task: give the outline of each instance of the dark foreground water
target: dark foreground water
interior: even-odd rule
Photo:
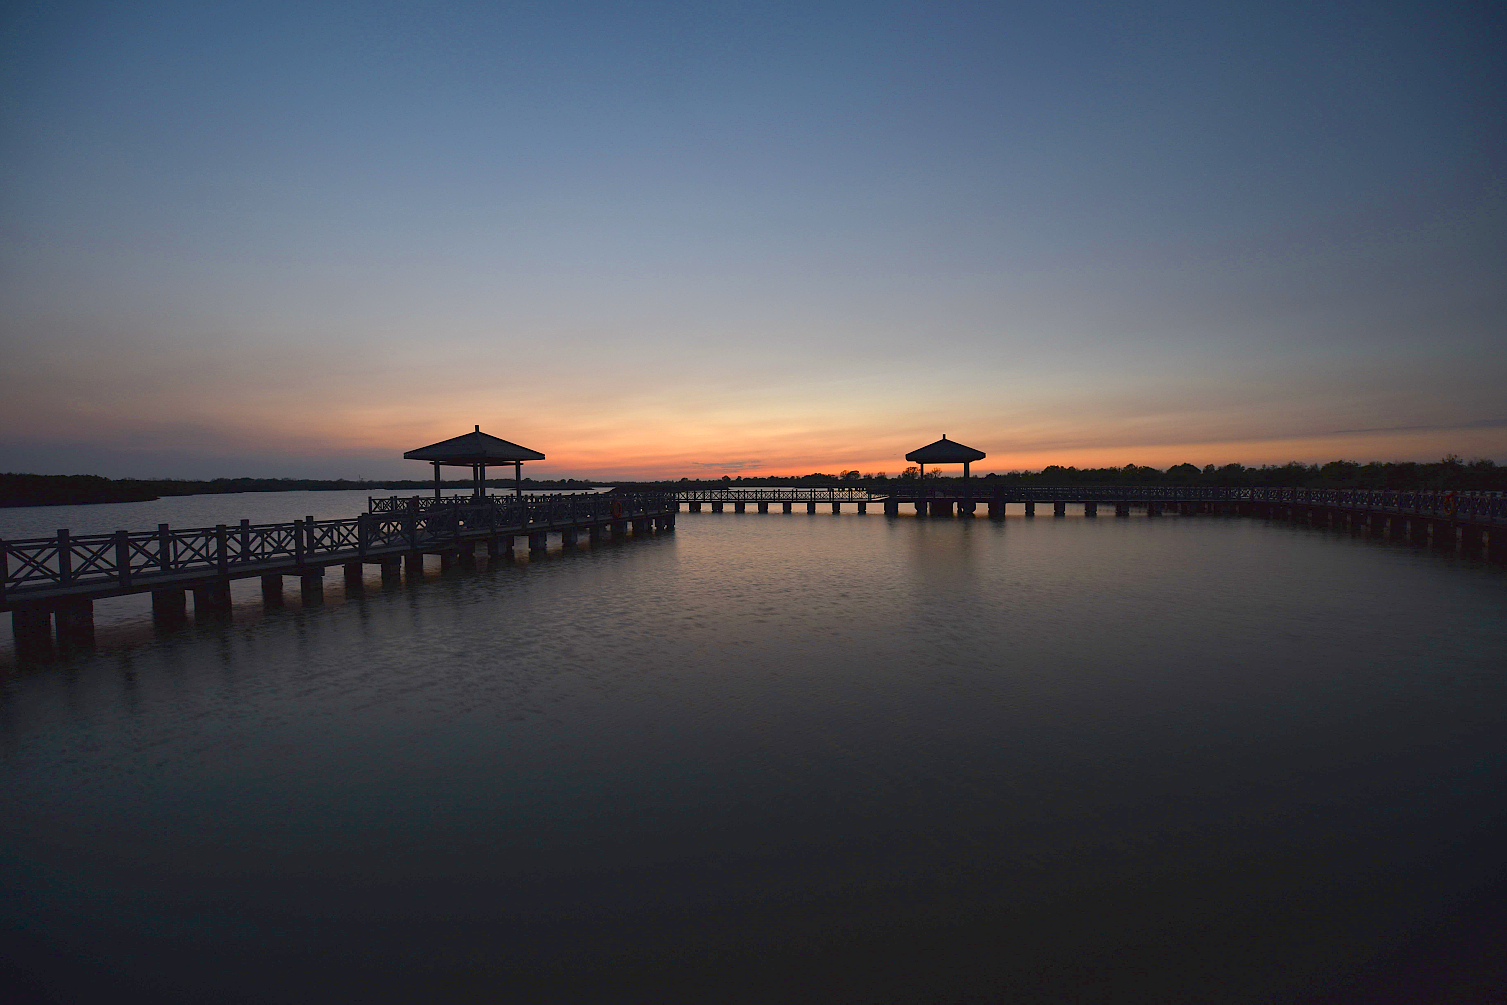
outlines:
[[[1497,977],[1507,816],[1507,575],[1460,559],[1340,534],[1239,519],[959,519],[683,514],[677,533],[502,564],[349,595],[332,575],[323,606],[264,612],[244,585],[232,618],[157,634],[131,601],[101,606],[98,650],[33,667],[0,643],[0,937],[16,989],[64,1000],[637,1000],[1099,1000],[1294,1001],[1481,992]]]

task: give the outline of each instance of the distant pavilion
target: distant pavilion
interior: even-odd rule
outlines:
[[[969,479],[969,466],[971,462],[981,460],[987,456],[984,452],[947,439],[944,433],[941,439],[906,454],[906,460],[918,463],[920,467],[920,475],[924,480],[926,464],[963,463],[963,479]]]
[[[434,491],[436,500],[441,497],[441,466],[471,467],[475,493],[476,497],[485,497],[486,469],[488,465],[511,464],[515,467],[515,494],[521,498],[521,465],[523,461],[545,460],[544,454],[483,432],[477,424],[473,433],[465,434],[404,453],[404,458],[426,461],[434,466]]]

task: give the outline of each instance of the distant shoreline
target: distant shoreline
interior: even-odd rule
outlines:
[[[113,479],[91,475],[46,475],[3,473],[0,477],[0,508],[43,506],[80,505],[151,501],[167,497],[249,493],[254,492],[398,490],[433,491],[434,481],[399,480],[379,481],[338,479],[262,479],[246,478],[200,481],[169,479]],[[523,479],[523,486],[529,490],[552,489],[577,490],[615,483],[576,480],[545,480]],[[470,480],[442,482],[445,489],[468,489],[473,484]],[[512,488],[514,481],[487,479],[488,488]]]
[[[1164,469],[1128,465],[1122,468],[1082,469],[1052,465],[1038,471],[991,473],[972,479],[981,486],[1146,485],[1240,486],[1507,491],[1507,468],[1488,460],[1465,462],[1452,455],[1434,463],[1333,461],[1326,464],[1247,467],[1237,464],[1199,468],[1187,463]],[[266,479],[242,478],[200,481],[172,479],[113,479],[92,475],[47,475],[0,473],[0,508],[150,501],[165,497],[256,492],[410,490],[421,494],[433,491],[433,480]],[[814,486],[840,485],[884,491],[915,476],[913,469],[897,478],[851,471],[793,476],[726,476],[719,478],[646,480],[522,479],[524,489],[573,491],[630,484],[660,488],[769,485]],[[515,484],[512,479],[487,479],[487,487],[505,491]],[[473,483],[469,479],[442,482],[444,489],[467,490]],[[938,483],[956,482],[955,477],[940,477]]]

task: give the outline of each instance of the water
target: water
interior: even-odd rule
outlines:
[[[127,599],[98,604],[98,649],[31,667],[0,648],[0,918],[13,967],[65,999],[125,986],[162,1000],[424,1000],[457,995],[563,1000],[1318,1000],[1421,980],[1497,930],[1507,818],[1506,576],[1465,559],[1331,532],[1233,518],[920,520],[903,516],[682,514],[675,533],[428,575],[423,583],[346,593],[331,577],[323,605],[263,611],[251,585],[230,617],[159,634]],[[289,498],[288,516],[321,511]]]

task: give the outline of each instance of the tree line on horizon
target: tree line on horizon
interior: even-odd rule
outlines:
[[[428,491],[433,489],[433,480],[367,480],[267,478],[224,478],[209,480],[158,479],[114,479],[93,475],[42,475],[18,473],[0,473],[0,507],[84,504],[144,501],[177,496],[258,492],[365,490],[388,489]],[[548,488],[577,489],[604,483],[576,479],[542,480],[523,478],[524,487],[533,489]],[[488,488],[506,489],[515,485],[512,479],[487,479]],[[467,479],[442,482],[446,489],[469,488],[474,483]]]
[[[1507,491],[1507,468],[1487,459],[1464,461],[1453,453],[1437,462],[1358,462],[1339,460],[1321,464],[1294,463],[1248,467],[1234,462],[1225,466],[1181,464],[1164,469],[1130,464],[1120,467],[1086,468],[1052,465],[1037,471],[992,472],[973,479],[988,485],[1117,485],[1150,484],[1237,487],[1246,486]],[[432,490],[432,480],[374,480],[259,478],[224,478],[209,480],[157,479],[113,479],[92,475],[43,475],[0,472],[0,507],[148,501],[163,497],[254,492],[367,490]],[[654,486],[773,485],[799,486],[844,484],[879,486],[916,479],[920,472],[913,466],[894,476],[850,470],[794,476],[723,476],[717,479],[682,479],[638,482]],[[524,479],[525,488],[575,490],[626,483],[622,481],[591,479]],[[927,481],[960,482],[960,476],[928,470]],[[488,479],[487,486],[504,490],[514,485],[511,479]],[[443,483],[449,489],[469,487],[469,479]]]
[[[1278,487],[1406,489],[1444,489],[1507,492],[1507,468],[1485,458],[1467,462],[1452,453],[1437,462],[1360,462],[1339,460],[1317,465],[1293,461],[1283,465],[1246,466],[1236,463],[1220,466],[1183,463],[1165,469],[1131,464],[1120,467],[1084,468],[1050,465],[1038,471],[1020,470],[976,476],[972,480],[989,484],[1048,486],[1067,485],[1193,485],[1231,487],[1265,486]],[[788,477],[724,475],[721,479],[680,479],[678,484],[711,485],[827,485],[835,483],[882,485],[918,479],[920,470],[914,465],[895,475],[848,470]],[[947,473],[934,469],[926,471],[926,481],[962,482],[954,464]]]

